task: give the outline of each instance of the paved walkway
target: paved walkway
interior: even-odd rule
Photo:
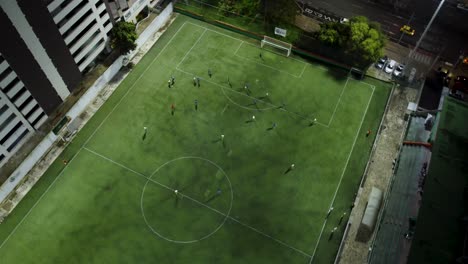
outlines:
[[[366,243],[359,242],[355,240],[360,221],[361,221],[372,186],[380,189],[385,193],[389,184],[393,174],[392,167],[392,160],[397,156],[407,122],[405,119],[405,114],[408,103],[416,100],[418,94],[416,89],[396,87],[391,96],[389,107],[382,124],[382,129],[376,140],[375,149],[370,158],[370,162],[365,183],[360,189],[356,200],[356,204],[351,213],[350,218],[351,224],[348,235],[344,242],[344,246],[339,263],[347,264],[352,263],[367,263],[367,259],[372,238]]]

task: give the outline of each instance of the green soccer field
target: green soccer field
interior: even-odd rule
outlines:
[[[329,263],[334,260],[358,185],[368,158],[375,134],[366,137],[366,130],[377,131],[391,88],[390,84],[371,80],[359,81],[348,77],[347,72],[310,63],[296,57],[285,57],[280,50],[262,49],[257,41],[180,15],[148,53],[48,170],[44,176],[0,227],[0,249],[1,263],[308,263]],[[175,84],[168,89],[168,79],[175,77]],[[193,78],[200,78],[200,87],[194,85]],[[327,212],[330,207],[335,208],[327,219]],[[330,237],[330,232],[336,225],[337,231]]]

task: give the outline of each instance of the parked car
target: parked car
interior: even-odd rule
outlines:
[[[404,25],[400,28],[400,32],[401,32],[408,35],[413,36],[415,34],[415,30],[413,29],[408,25]]]
[[[453,85],[452,89],[457,90],[463,91],[463,92],[467,93],[468,91],[468,77],[464,76],[457,76],[454,81],[454,85]]]
[[[379,69],[383,69],[383,66],[384,68],[386,62],[388,61],[388,57],[386,56],[385,56],[381,58],[376,62],[375,67]]]
[[[390,60],[387,64],[384,70],[387,73],[392,73],[394,70],[397,62],[393,60]]]
[[[399,77],[402,76],[405,66],[404,64],[399,64],[395,69],[393,72],[393,74],[395,77]]]
[[[350,19],[346,18],[342,17],[344,18],[340,18],[340,23],[344,24],[349,22],[349,20]]]

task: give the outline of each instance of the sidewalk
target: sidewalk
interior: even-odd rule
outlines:
[[[355,240],[358,228],[364,212],[372,186],[381,189],[385,194],[392,176],[392,160],[397,156],[402,138],[407,122],[405,119],[405,114],[408,103],[416,100],[418,93],[416,89],[399,87],[396,87],[392,93],[387,114],[383,118],[382,129],[376,140],[376,148],[369,160],[369,166],[365,183],[359,190],[355,206],[352,211],[349,220],[351,224],[348,235],[344,241],[344,246],[339,263],[347,264],[350,263],[367,263],[367,259],[372,241],[372,237],[366,244]]]

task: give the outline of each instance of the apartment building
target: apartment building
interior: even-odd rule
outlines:
[[[0,166],[2,166],[39,127],[56,108],[63,102],[78,85],[84,73],[92,68],[97,57],[105,50],[109,50],[108,40],[110,31],[113,25],[105,3],[101,0],[0,0],[0,31],[4,36],[0,44]]]

